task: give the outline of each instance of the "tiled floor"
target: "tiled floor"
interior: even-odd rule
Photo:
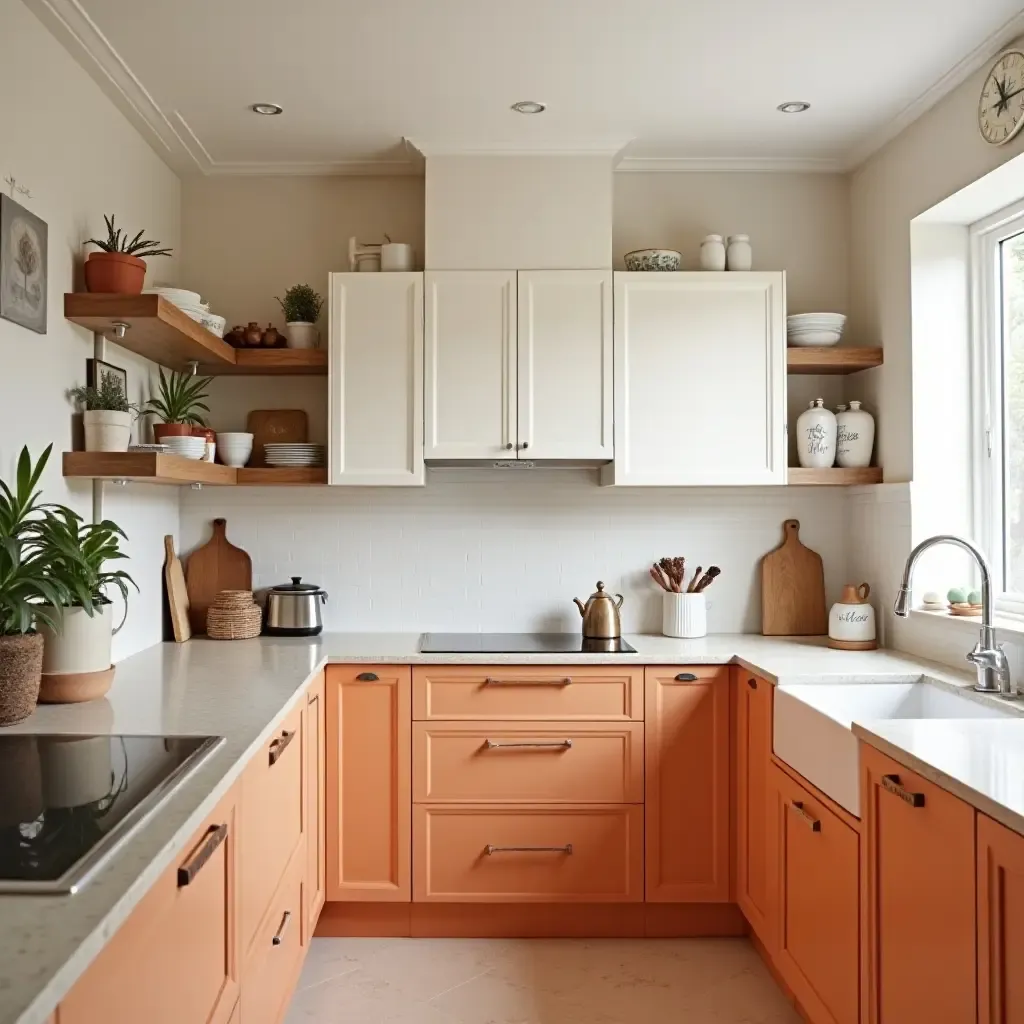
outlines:
[[[752,946],[744,939],[637,940],[314,939],[285,1024],[799,1024],[800,1019],[771,978]]]

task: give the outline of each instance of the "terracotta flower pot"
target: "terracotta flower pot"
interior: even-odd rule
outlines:
[[[43,638],[41,634],[21,634],[0,637],[0,726],[14,724],[28,717],[35,708],[40,687],[43,653]]]
[[[87,291],[94,293],[141,294],[143,287],[147,266],[143,259],[123,253],[110,253],[103,251],[90,253],[85,264],[85,280]]]
[[[161,424],[154,424],[153,428],[154,442],[159,444],[164,436],[194,436],[194,429],[190,424],[172,423],[165,423]]]

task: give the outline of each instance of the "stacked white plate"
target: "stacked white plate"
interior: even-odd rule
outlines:
[[[318,467],[325,465],[325,450],[324,445],[315,443],[266,443],[264,447],[266,462],[268,466],[277,467]]]
[[[226,326],[226,318],[211,313],[209,305],[202,303],[200,293],[183,289],[164,287],[156,287],[148,291],[159,295],[174,304],[193,320],[202,324],[205,328],[218,337],[223,338]]]
[[[846,319],[845,315],[836,313],[807,313],[787,316],[787,341],[789,346],[799,347],[816,346],[829,346],[837,344],[840,340]]]
[[[194,460],[202,459],[206,451],[206,437],[167,435],[161,442],[170,453]]]

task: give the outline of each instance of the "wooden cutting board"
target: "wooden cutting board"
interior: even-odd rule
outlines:
[[[783,523],[784,538],[782,546],[762,558],[762,634],[767,635],[801,636],[826,634],[828,630],[825,602],[823,564],[820,556],[802,544],[799,538],[799,521],[791,519]]]
[[[175,641],[180,643],[191,639],[191,629],[189,617],[189,600],[181,563],[174,550],[174,537],[167,534],[164,539],[165,553],[164,575],[171,621]]]
[[[243,550],[229,543],[226,537],[226,519],[218,518],[213,521],[213,534],[209,542],[193,551],[187,562],[185,573],[189,604],[189,617],[193,633],[206,633],[207,611],[221,590],[252,590],[252,569],[250,556]]]
[[[305,410],[278,409],[280,410],[254,410],[249,412],[247,420],[247,431],[253,434],[253,449],[249,466],[266,466],[264,447],[266,443],[285,443],[306,442],[308,438],[308,417]]]

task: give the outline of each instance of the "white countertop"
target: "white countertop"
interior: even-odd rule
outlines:
[[[236,778],[252,753],[265,741],[306,682],[326,662],[396,664],[606,664],[665,665],[738,663],[775,683],[912,682],[924,676],[963,686],[969,677],[893,652],[845,652],[829,650],[820,639],[721,635],[690,641],[654,636],[627,636],[637,655],[420,655],[418,633],[364,634],[328,633],[312,640],[267,638],[229,643],[195,639],[184,645],[160,644],[118,664],[113,689],[104,700],[78,705],[40,706],[28,720],[4,732],[200,734],[223,735],[227,741],[119,851],[111,861],[75,896],[0,896],[0,1024],[42,1024]],[[933,764],[954,792],[994,815],[993,804],[1005,800],[1015,827],[1024,832],[1024,726],[1021,722],[972,721],[955,723],[966,747],[960,762],[953,763],[949,743],[932,745],[913,727],[952,725],[948,722],[892,722],[858,734],[893,756],[913,759],[902,762],[924,774],[922,765]],[[1001,732],[1007,743],[1006,761],[994,757],[992,737]]]

